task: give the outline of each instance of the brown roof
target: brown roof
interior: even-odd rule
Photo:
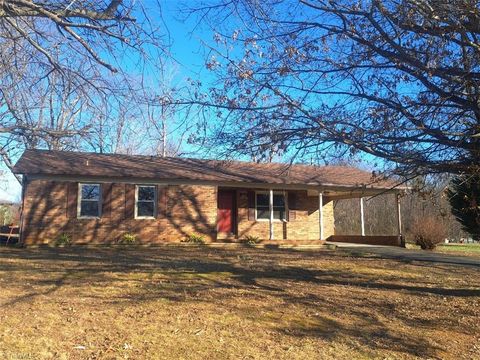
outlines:
[[[277,163],[261,163],[196,159],[190,158],[142,156],[134,155],[107,154],[41,150],[26,150],[13,169],[15,173],[26,174],[95,177],[121,178],[128,177],[145,179],[210,182],[263,184],[314,185],[356,187],[391,188],[395,184],[372,177],[372,173],[348,166],[317,166]]]

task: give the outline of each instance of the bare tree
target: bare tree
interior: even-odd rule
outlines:
[[[141,90],[137,95],[139,105],[138,110],[138,117],[144,125],[143,130],[147,139],[148,146],[143,152],[162,157],[171,156],[191,155],[198,152],[198,148],[187,144],[192,135],[197,131],[197,122],[198,113],[192,112],[189,103],[183,103],[178,99],[183,99],[190,88],[190,80],[184,78],[178,71],[178,64],[174,61],[153,63],[153,74],[143,81]]]
[[[123,68],[128,60],[130,65],[138,63],[139,67],[154,58],[165,56],[164,50],[166,46],[163,36],[160,8],[158,3],[121,0],[89,1],[58,1],[0,0],[0,96],[0,152],[7,166],[11,167],[15,149],[26,147],[75,148],[80,146],[79,139],[87,138],[97,151],[105,151],[111,144],[111,130],[115,126],[121,103],[132,102],[141,82],[131,79],[142,77],[142,73],[131,76]]]
[[[190,103],[210,108],[218,121],[214,132],[218,143],[231,145],[229,150],[245,154],[267,154],[272,148],[306,159],[314,156],[319,160],[360,154],[384,159],[390,171],[407,176],[437,173],[470,173],[479,171],[480,111],[480,12],[477,2],[463,0],[446,2],[425,0],[357,1],[302,0],[298,1],[276,0],[211,0],[189,9],[214,31],[214,41],[204,43],[209,48],[206,65],[216,77],[217,85],[203,92],[193,91]]]

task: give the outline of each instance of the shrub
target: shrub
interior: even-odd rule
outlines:
[[[424,250],[431,250],[435,248],[439,244],[444,242],[447,233],[445,225],[432,216],[418,218],[413,224],[411,230],[413,238],[416,244],[420,246]]]
[[[195,234],[190,234],[186,239],[182,241],[182,242],[198,244],[204,244],[205,242],[205,240],[203,236]]]
[[[254,245],[259,243],[260,241],[259,237],[254,236],[250,235],[248,235],[243,239],[241,240],[241,244],[242,243],[249,245]]]
[[[121,244],[132,244],[136,243],[137,238],[135,234],[129,233],[124,233],[120,241]]]
[[[66,233],[61,233],[55,240],[55,245],[58,246],[67,246],[71,244],[71,239],[70,235]]]

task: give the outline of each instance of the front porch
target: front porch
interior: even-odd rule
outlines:
[[[243,188],[219,187],[217,193],[217,231],[216,238],[217,242],[238,242],[243,240],[247,237],[253,237],[263,244],[319,245],[327,241],[378,245],[403,246],[400,201],[401,191],[397,189],[347,188],[332,187],[312,188],[290,188],[266,187]],[[366,235],[365,228],[364,203],[370,198],[377,196],[391,196],[395,203],[397,232],[393,234],[371,235]],[[346,234],[336,234],[335,228],[334,202],[342,199],[358,199],[360,206],[360,221],[361,225],[358,233]]]

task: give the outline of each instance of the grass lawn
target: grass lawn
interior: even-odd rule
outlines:
[[[396,261],[371,256],[353,257],[342,250],[298,252],[286,250],[248,249],[219,249],[195,247],[162,247],[119,249],[102,248],[26,249],[0,248],[0,359],[371,359],[408,359],[415,358],[446,359],[480,359],[480,268],[429,263]]]

